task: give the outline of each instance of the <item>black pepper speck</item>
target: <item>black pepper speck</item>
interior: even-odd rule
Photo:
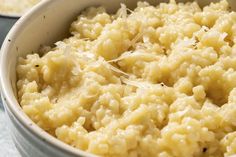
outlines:
[[[205,146],[202,151],[204,154],[207,150],[207,148]]]

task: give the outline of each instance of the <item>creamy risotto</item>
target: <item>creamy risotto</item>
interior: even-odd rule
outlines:
[[[0,15],[1,13],[4,14],[20,14],[20,15],[22,14],[29,9],[39,2],[41,0],[0,0]]]
[[[236,153],[236,13],[231,11],[226,0],[210,4],[202,9],[196,2],[182,4],[172,0],[168,3],[162,3],[156,7],[144,2],[138,2],[135,10],[129,10],[123,3],[116,14],[108,14],[103,7],[89,8],[82,13],[72,24],[70,30],[71,36],[62,41],[58,41],[53,48],[45,47],[37,54],[30,54],[23,58],[19,58],[17,69],[18,78],[17,82],[19,101],[25,113],[39,126],[49,133],[65,143],[82,150],[105,157],[234,157]]]

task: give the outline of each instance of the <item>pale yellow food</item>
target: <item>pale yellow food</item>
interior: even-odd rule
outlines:
[[[103,7],[95,8],[90,8],[83,12],[71,26],[71,32],[72,36],[56,43],[55,47],[44,54],[28,54],[25,59],[20,57],[17,68],[18,80],[17,84],[19,100],[24,112],[39,126],[60,140],[74,147],[105,157],[233,157],[236,153],[236,42],[236,13],[231,11],[226,0],[217,3],[213,3],[201,9],[196,2],[186,3],[177,3],[173,0],[168,3],[162,3],[157,6],[152,6],[145,2],[139,2],[137,8],[133,11],[129,10],[123,3],[116,14],[110,16]]]
[[[11,14],[21,15],[35,5],[41,1],[42,0],[0,0],[0,14],[6,14],[13,15]]]

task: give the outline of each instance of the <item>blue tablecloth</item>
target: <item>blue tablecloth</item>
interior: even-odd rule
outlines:
[[[20,157],[20,156],[14,145],[10,135],[8,129],[5,119],[5,115],[3,114],[5,114],[1,106],[0,111],[0,157]],[[1,99],[0,101],[0,105],[2,105],[1,103]]]

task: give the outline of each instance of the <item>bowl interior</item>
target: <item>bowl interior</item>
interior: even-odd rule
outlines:
[[[26,121],[30,121],[28,117],[20,110],[20,107],[17,101],[16,82],[16,66],[17,60],[19,56],[24,56],[30,53],[37,52],[37,51],[41,45],[51,45],[55,42],[68,36],[69,27],[71,23],[76,17],[80,11],[90,6],[97,6],[101,5],[105,7],[110,12],[114,12],[120,7],[120,3],[124,3],[130,8],[135,8],[137,0],[118,0],[114,1],[102,0],[59,0],[45,0],[30,11],[26,14],[15,24],[13,28],[7,36],[2,47],[2,51],[0,55],[0,82],[2,90],[2,93],[6,98],[8,102],[8,107],[15,116],[20,119],[21,123],[26,123]],[[219,0],[198,0],[199,4],[203,6],[211,2],[215,2]],[[232,9],[236,9],[236,0],[228,0],[230,4]],[[157,4],[166,0],[145,0],[152,4]],[[182,0],[181,2],[186,1],[188,0]]]

